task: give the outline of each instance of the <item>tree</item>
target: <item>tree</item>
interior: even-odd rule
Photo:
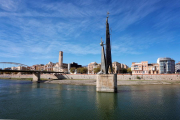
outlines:
[[[111,73],[115,71],[115,68],[113,66],[112,69],[113,70],[112,72],[109,66],[109,73]]]
[[[81,73],[81,68],[77,68],[77,73]]]
[[[127,69],[123,68],[120,70],[120,73],[127,73]]]
[[[96,67],[98,68],[94,68],[94,73],[96,73],[96,74],[100,71],[100,67]]]
[[[89,70],[85,67],[83,67],[82,69],[81,67],[81,72],[82,74],[86,74],[88,71]]]
[[[77,73],[86,74],[88,70],[88,69],[84,67],[79,67],[81,68],[77,68]]]
[[[76,69],[77,68],[73,67],[71,69],[70,67],[70,72],[73,73],[74,73]]]
[[[128,73],[132,73],[131,68],[128,68],[127,71]]]

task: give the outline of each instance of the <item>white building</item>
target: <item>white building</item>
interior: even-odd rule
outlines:
[[[159,72],[161,74],[162,74],[166,73],[164,74],[169,73],[175,73],[175,60],[174,60],[170,58],[166,57],[164,58],[159,58],[158,57],[157,62],[159,65],[159,69],[160,67]]]

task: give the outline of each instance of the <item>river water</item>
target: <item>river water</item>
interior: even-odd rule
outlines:
[[[41,83],[39,84],[28,81],[12,80],[0,80],[0,119],[30,119],[28,120],[37,119],[47,120],[60,119],[62,120],[67,119],[80,119],[93,120],[110,119],[114,120],[119,119],[129,120],[150,119],[168,119],[166,120],[175,119],[180,119],[180,85],[155,85],[133,86],[118,86],[118,93],[97,93],[95,86],[83,86],[69,85],[49,84]]]

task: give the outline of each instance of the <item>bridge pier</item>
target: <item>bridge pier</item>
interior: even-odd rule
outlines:
[[[117,74],[99,74],[98,76],[97,74],[96,87],[96,91],[99,92],[117,92]]]
[[[40,72],[36,72],[38,73],[33,73],[33,82],[40,82]]]

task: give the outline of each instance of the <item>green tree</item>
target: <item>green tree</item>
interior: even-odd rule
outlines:
[[[96,74],[100,71],[100,67],[96,67],[98,68],[94,68],[94,73]]]
[[[127,73],[127,69],[123,68],[120,70],[120,73]]]
[[[82,69],[81,67],[81,72],[82,74],[86,74],[88,71],[89,70],[85,67],[83,67]]]
[[[86,74],[88,70],[86,67],[79,67],[81,68],[77,68],[77,73]]]
[[[128,68],[127,71],[128,73],[132,73],[131,68]]]
[[[77,73],[81,73],[81,69],[83,68],[79,67],[81,68],[77,68]]]
[[[138,75],[136,78],[137,79],[141,79]]]
[[[109,73],[113,73],[112,72],[109,66]],[[116,68],[112,67],[113,72],[116,70],[114,69]]]
[[[74,73],[76,69],[77,68],[73,67],[71,69],[70,67],[70,72],[73,73]]]

